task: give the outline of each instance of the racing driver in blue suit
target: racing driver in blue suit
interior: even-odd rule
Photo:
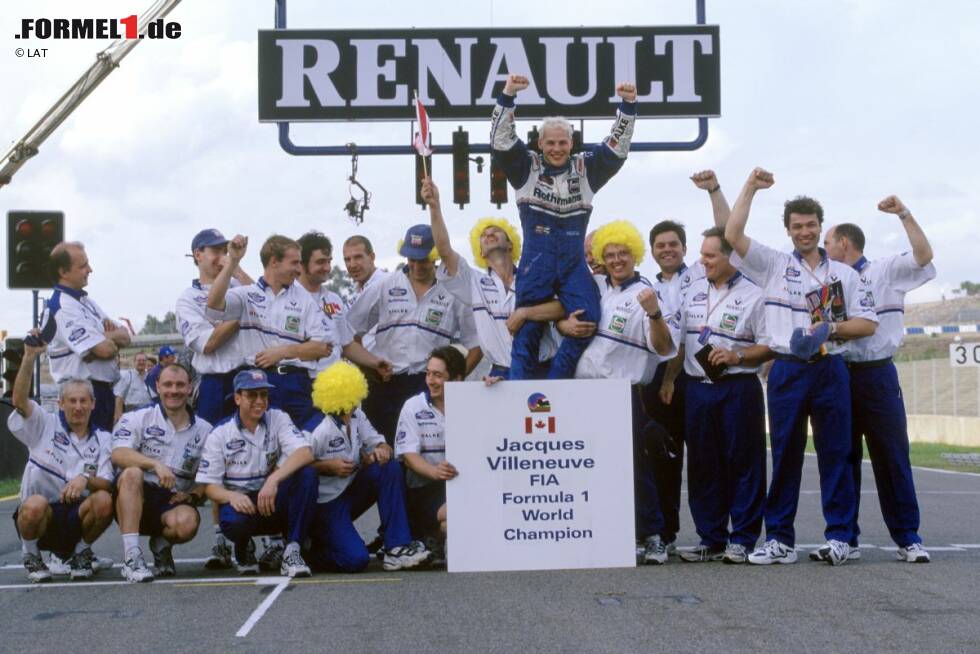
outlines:
[[[530,307],[549,303],[556,296],[562,307],[561,317],[582,309],[579,320],[597,323],[600,317],[599,294],[584,257],[584,238],[591,213],[593,196],[622,166],[628,153],[636,115],[636,86],[632,83],[620,83],[615,91],[622,100],[611,133],[602,142],[572,156],[573,128],[566,119],[558,117],[544,118],[539,131],[540,156],[516,136],[514,109],[515,94],[531,85],[527,77],[513,74],[508,77],[492,116],[491,140],[492,156],[515,189],[524,238],[524,247],[516,279],[516,307]],[[537,367],[539,343],[546,323],[527,319],[519,328],[513,342],[510,379],[532,378]],[[572,378],[579,358],[591,338],[565,337],[562,342],[547,374],[550,379]]]

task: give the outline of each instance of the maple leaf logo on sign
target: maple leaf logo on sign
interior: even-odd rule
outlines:
[[[529,435],[537,434],[541,433],[546,434],[554,434],[556,431],[556,418],[553,416],[527,416],[525,419],[525,433]],[[548,413],[552,410],[549,400],[541,393],[533,393],[528,398],[527,402],[529,411],[533,413]]]

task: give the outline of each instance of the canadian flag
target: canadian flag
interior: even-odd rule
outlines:
[[[420,101],[417,92],[415,94],[416,116],[419,127],[419,131],[415,133],[413,145],[420,156],[425,157],[431,156],[432,152],[431,145],[431,136],[429,130],[429,122],[426,110]]]
[[[537,418],[529,416],[525,418],[525,430],[526,434],[544,433],[553,434],[556,430],[556,420],[553,416]]]

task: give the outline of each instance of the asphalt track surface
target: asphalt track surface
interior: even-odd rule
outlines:
[[[668,565],[626,569],[452,574],[439,570],[385,573],[376,562],[362,575],[322,575],[289,583],[281,577],[239,578],[233,572],[208,572],[200,563],[210,545],[210,511],[204,510],[201,534],[191,543],[175,549],[179,577],[136,586],[122,581],[117,569],[100,573],[94,581],[72,583],[60,578],[43,586],[30,586],[19,564],[20,550],[11,519],[16,501],[0,502],[0,651],[177,652],[352,652],[713,652],[980,652],[980,476],[916,469],[915,476],[923,518],[921,532],[934,558],[928,566],[897,563],[871,487],[862,492],[862,559],[837,568],[806,560],[804,547],[797,565],[765,567],[683,563],[672,557]],[[798,542],[804,545],[823,542],[815,458],[808,455],[797,523]],[[114,527],[95,545],[96,552],[120,561],[121,542]],[[694,545],[696,540],[686,509],[679,544]],[[377,525],[373,509],[358,526],[369,535]]]

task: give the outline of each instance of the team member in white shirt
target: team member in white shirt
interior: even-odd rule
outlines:
[[[864,255],[865,238],[860,228],[852,224],[840,224],[826,232],[825,245],[829,257],[853,267],[872,294],[879,324],[874,336],[851,342],[845,354],[851,378],[853,469],[857,494],[860,498],[862,435],[867,442],[882,514],[891,536],[898,547],[898,559],[907,562],[927,562],[931,559],[918,534],[920,517],[910,462],[906,415],[897,373],[892,358],[901,343],[904,332],[903,318],[905,294],[936,277],[932,249],[923,231],[904,204],[895,196],[889,196],[878,204],[878,210],[898,216],[910,242],[912,251],[868,262]],[[859,534],[856,511],[853,546]],[[822,558],[818,549],[810,557]]]
[[[308,536],[317,496],[317,474],[310,465],[314,459],[309,444],[284,411],[269,408],[269,391],[272,387],[264,371],[253,369],[237,373],[234,384],[237,413],[213,429],[207,440],[196,478],[197,483],[206,484],[206,495],[212,501],[220,504],[220,525],[223,533],[233,544],[240,574],[256,574],[259,570],[252,537],[261,534],[281,534],[287,542],[280,566],[280,573],[291,577],[311,575],[299,549]]]
[[[683,357],[678,356],[659,365],[652,381],[644,388],[644,399],[649,415],[664,428],[659,433],[662,438],[665,430],[667,437],[653,447],[653,462],[665,523],[665,538],[672,552],[680,524],[681,488],[683,475],[685,430],[685,389],[687,377],[683,369]],[[660,270],[652,282],[665,314],[672,317],[678,310],[685,292],[693,281],[704,277],[704,269],[698,260],[688,267],[684,260],[686,253],[686,231],[681,223],[668,219],[655,224],[648,235],[651,253]],[[713,170],[705,170],[693,174],[690,179],[697,188],[707,193],[711,203],[714,226],[723,226],[731,210]]]
[[[434,263],[437,258],[431,228],[427,225],[415,225],[408,230],[398,252],[409,260],[404,269],[387,275],[380,282],[367,286],[350,307],[346,318],[356,334],[363,334],[377,326],[373,354],[391,362],[394,374],[388,382],[370,383],[369,399],[363,408],[372,424],[391,444],[401,407],[408,398],[422,390],[425,384],[425,365],[430,352],[457,339],[469,350],[467,357],[467,374],[479,363],[481,354],[471,312],[448,291],[443,283],[437,282]]]
[[[207,436],[211,429],[210,423],[194,415],[188,404],[191,388],[189,371],[177,364],[169,364],[160,373],[158,380],[159,403],[125,414],[115,427],[112,439],[112,462],[121,471],[117,479],[116,516],[122,536],[124,556],[123,577],[132,582],[152,582],[154,575],[146,565],[139,541],[140,534],[150,536],[149,544],[157,575],[166,577],[176,575],[172,551],[173,544],[189,542],[197,533],[200,517],[195,505],[203,501],[204,488],[194,481]]]
[[[151,399],[146,385],[147,359],[145,352],[137,352],[133,357],[133,368],[121,370],[119,379],[115,384],[113,388],[115,399],[114,422],[118,421],[123,413],[134,410],[150,403]]]
[[[311,550],[308,558],[314,567],[343,572],[360,572],[366,568],[370,559],[369,551],[354,525],[356,519],[377,502],[381,519],[380,531],[383,535],[383,568],[389,571],[412,568],[428,560],[430,552],[420,543],[412,540],[405,504],[404,473],[399,462],[392,459],[392,449],[372,426],[358,406],[368,392],[367,380],[357,367],[346,362],[337,362],[319,374],[314,384],[313,398],[315,406],[321,411],[318,422],[307,435],[316,460],[313,465],[319,474],[319,494],[311,531]]]
[[[301,272],[300,247],[296,242],[283,236],[273,235],[266,240],[259,252],[264,274],[256,283],[229,289],[230,278],[247,250],[247,238],[238,235],[228,244],[229,261],[218,274],[208,294],[208,318],[239,321],[239,341],[246,364],[265,370],[273,385],[270,406],[284,410],[297,425],[303,425],[313,414],[310,371],[315,369],[317,360],[330,355],[333,350],[324,316],[305,289],[295,283]]]
[[[322,313],[329,332],[328,340],[334,345],[330,355],[317,361],[316,367],[311,373],[312,378],[343,357],[359,365],[372,370],[383,380],[391,377],[391,363],[372,354],[354,339],[354,335],[345,317],[346,307],[344,300],[325,285],[331,273],[332,245],[328,237],[319,232],[312,231],[305,234],[297,240],[301,250],[301,260],[302,270],[297,282],[309,292],[315,303]],[[313,418],[317,419],[319,414],[315,413]]]
[[[757,372],[762,364],[773,356],[765,341],[765,319],[762,290],[733,267],[729,259],[732,249],[724,237],[724,228],[716,226],[704,232],[700,259],[707,276],[691,283],[679,312],[679,330],[683,337],[681,352],[688,377],[685,400],[686,420],[685,431],[688,459],[687,486],[692,517],[701,540],[696,548],[678,553],[682,561],[722,561],[737,564],[746,562],[761,533],[766,479],[764,398]],[[707,351],[708,375],[697,357],[701,351]]]
[[[516,332],[525,319],[552,321],[564,318],[564,309],[558,300],[515,310],[516,298],[515,285],[521,248],[520,237],[512,225],[504,219],[485,218],[477,223],[470,236],[473,255],[479,269],[486,269],[486,275],[474,269],[453,249],[441,210],[438,187],[427,177],[422,184],[421,195],[429,207],[433,237],[441,261],[436,278],[461,302],[471,310],[482,353],[491,363],[490,377],[507,378],[511,362],[512,333]],[[558,349],[554,339],[546,329],[540,347],[539,360],[542,364],[536,376],[543,378],[547,373],[550,360]]]
[[[604,264],[607,274],[595,277],[600,293],[600,320],[595,335],[578,361],[575,377],[589,379],[626,378],[631,383],[631,393],[635,503],[635,531],[638,555],[642,547],[642,562],[663,565],[667,560],[666,544],[663,538],[664,522],[648,445],[644,437],[648,420],[642,403],[641,387],[650,381],[658,364],[676,354],[677,333],[672,334],[650,283],[635,270],[646,254],[643,239],[636,227],[626,221],[615,221],[598,228],[593,239],[593,257]]]
[[[434,543],[433,564],[444,562],[445,554],[443,544],[447,528],[446,481],[454,479],[459,472],[445,457],[445,383],[452,381],[462,381],[465,376],[465,361],[461,353],[453,346],[443,346],[432,351],[426,363],[426,390],[405,402],[400,414],[395,442],[395,454],[407,469],[405,478],[408,489],[406,500],[412,536]]]
[[[773,471],[765,508],[766,542],[748,557],[751,564],[793,563],[796,559],[794,522],[799,499],[807,418],[812,422],[820,476],[828,561],[835,566],[846,562],[850,552],[857,502],[849,459],[851,452],[851,404],[849,377],[839,342],[872,336],[877,325],[873,300],[863,295],[859,278],[852,268],[829,259],[819,245],[824,211],[818,201],[800,196],[784,204],[783,223],[795,249],[792,253],[778,252],[745,235],[744,230],[755,192],[773,186],[773,174],[757,167],[750,175],[732,211],[725,234],[734,251],[730,259],[735,268],[763,287],[768,344],[777,356],[768,377],[767,392]]]
[[[90,547],[112,522],[112,502],[110,494],[113,476],[109,448],[109,433],[95,427],[91,420],[95,399],[91,384],[88,380],[65,379],[60,388],[59,415],[50,414],[29,398],[35,360],[46,348],[25,342],[23,359],[14,382],[12,400],[15,410],[6,421],[10,432],[29,449],[29,457],[21,483],[20,503],[14,514],[17,531],[22,543],[23,563],[31,582],[47,582],[52,577],[40,554],[40,549],[49,550],[68,562],[71,579],[87,579],[93,575],[94,555]]]
[[[198,271],[198,276],[177,300],[175,313],[177,325],[185,344],[193,353],[191,365],[200,378],[194,411],[203,419],[213,425],[234,413],[233,388],[234,375],[244,366],[244,355],[238,338],[239,324],[238,319],[224,320],[209,319],[206,314],[208,293],[214,280],[228,260],[228,240],[218,229],[208,228],[196,233],[191,242],[191,256]],[[217,504],[213,504],[214,540],[211,553],[204,565],[209,569],[229,569],[232,565],[230,545],[220,533]],[[254,281],[236,265],[229,283],[232,288]]]
[[[57,280],[41,321],[43,326],[40,338],[49,345],[48,357],[51,374],[57,384],[69,379],[87,379],[92,382],[95,395],[95,405],[92,416],[94,426],[107,431],[111,430],[115,404],[113,386],[118,378],[118,350],[129,345],[130,337],[127,330],[116,325],[83,289],[87,284],[92,269],[82,244],[77,242],[62,242],[51,251],[49,264],[53,278]]]

